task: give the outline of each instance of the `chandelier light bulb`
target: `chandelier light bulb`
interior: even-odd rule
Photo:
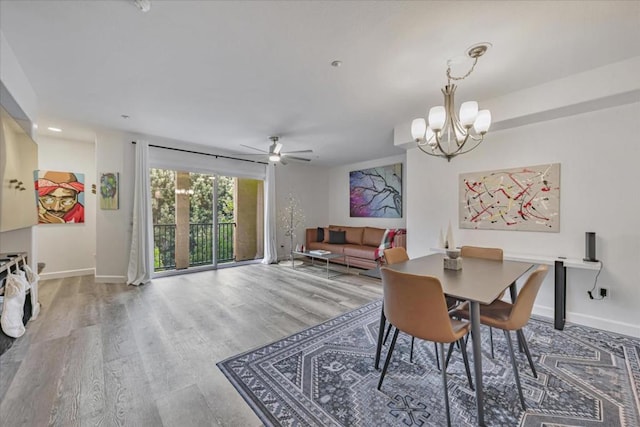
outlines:
[[[417,142],[425,138],[425,133],[427,129],[426,122],[424,118],[418,118],[413,120],[411,127],[412,138]]]
[[[437,143],[435,140],[435,135],[433,131],[430,127],[427,127],[425,135],[425,141],[431,145],[433,145]]]
[[[489,130],[491,123],[491,114],[489,110],[480,110],[475,121],[473,125],[475,132],[483,135]]]
[[[428,118],[429,122],[429,127],[435,132],[441,131],[445,123],[446,119],[446,111],[444,106],[437,106],[431,108],[429,112]]]
[[[477,117],[478,113],[478,103],[474,101],[467,101],[462,104],[460,108],[460,121],[462,125],[466,128],[470,128],[474,123]]]

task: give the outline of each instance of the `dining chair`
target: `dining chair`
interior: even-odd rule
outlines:
[[[503,261],[503,250],[499,248],[495,248],[471,246],[462,246],[460,249],[460,255],[463,259],[466,258],[475,258],[492,260],[497,261]],[[491,357],[494,358],[494,354],[493,331],[490,327],[490,337],[491,353]],[[503,290],[501,294],[496,299],[502,299],[506,290]]]
[[[383,302],[380,319],[375,365],[375,370],[379,369],[379,360],[382,346],[387,340],[391,329],[391,325],[390,323],[386,329],[386,333],[384,333],[386,322],[386,318],[384,314],[384,302]],[[404,247],[395,247],[386,249],[383,252],[385,265],[390,265],[410,260],[409,257]],[[412,363],[414,340],[412,336],[411,346],[410,359]],[[439,367],[439,360],[438,365]]]
[[[396,271],[383,267],[381,271],[384,297],[383,301],[384,313],[387,319],[395,328],[391,343],[377,387],[380,390],[392,357],[399,331],[403,331],[413,337],[437,343],[439,348],[440,358],[444,360],[444,344],[458,342],[461,346],[467,377],[471,384],[471,378],[464,338],[470,330],[470,323],[465,320],[451,319],[440,282],[436,277],[415,275]],[[447,425],[451,427],[446,368],[442,367],[441,372],[444,390]]]
[[[522,391],[511,339],[510,331],[516,331],[523,335],[522,329],[528,322],[531,316],[532,308],[541,285],[548,271],[548,266],[542,265],[535,270],[527,279],[519,293],[515,303],[508,303],[498,299],[487,305],[480,305],[480,322],[484,325],[503,330],[506,339],[518,391],[523,410],[526,410],[525,402]],[[468,302],[464,304],[454,311],[453,315],[466,319],[470,318]],[[533,367],[532,359],[526,341],[522,342],[529,364]]]
[[[383,252],[385,263],[387,265],[391,265],[406,261],[410,259],[404,247],[395,247],[393,248],[385,249]],[[382,345],[386,345],[392,326],[390,323],[387,327],[383,337],[382,332],[385,328],[386,320],[384,313],[384,303],[381,309],[381,316],[377,348],[377,356],[375,360],[375,369],[379,369],[379,357]],[[445,297],[447,305],[450,309],[457,305],[457,301],[455,298]],[[434,352],[435,354],[437,367],[440,369],[440,361],[436,345],[434,342]],[[412,337],[410,353],[410,362],[413,362],[414,337]],[[447,359],[447,365],[452,352],[453,345],[449,349]],[[472,383],[470,382],[471,389],[473,389]]]

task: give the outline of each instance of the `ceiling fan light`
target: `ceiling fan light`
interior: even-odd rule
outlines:
[[[474,101],[467,101],[462,104],[460,108],[460,121],[463,126],[467,128],[471,127],[474,123],[477,117],[478,113],[478,103]]]
[[[411,127],[411,131],[412,137],[416,142],[425,138],[425,134],[427,127],[426,122],[424,118],[418,118],[413,120]]]
[[[431,108],[429,112],[428,118],[429,122],[429,127],[435,132],[442,130],[446,120],[446,112],[444,106],[437,106]]]
[[[282,143],[278,142],[277,142],[274,147],[273,152],[275,154],[279,154],[282,148]]]
[[[480,110],[475,121],[473,125],[476,133],[482,134],[486,133],[489,129],[491,124],[491,114],[489,110]]]
[[[276,153],[273,153],[269,155],[269,161],[275,162],[279,162],[280,160],[280,155]]]

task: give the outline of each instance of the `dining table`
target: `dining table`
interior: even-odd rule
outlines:
[[[477,411],[477,423],[480,427],[485,425],[484,414],[484,398],[482,368],[480,305],[487,305],[494,301],[505,289],[510,288],[511,297],[514,302],[517,295],[516,281],[537,264],[517,261],[500,261],[475,258],[462,258],[462,268],[458,270],[444,269],[444,262],[445,254],[435,253],[384,267],[397,271],[410,274],[436,277],[440,282],[445,295],[468,301],[470,306],[470,317],[474,365],[476,403]],[[380,335],[376,355],[376,367],[379,361],[382,341]],[[385,325],[381,317],[381,329]]]

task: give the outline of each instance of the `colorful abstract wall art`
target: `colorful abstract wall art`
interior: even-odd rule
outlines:
[[[45,171],[39,170],[35,184],[38,195],[38,208],[39,224],[84,223],[84,174],[78,173],[50,171]]]
[[[559,232],[560,224],[559,210],[560,188],[560,163],[550,164],[491,171],[460,174],[459,189],[459,216],[460,228],[477,229],[532,231]]]
[[[103,210],[115,210],[119,209],[119,173],[113,173],[101,173],[100,178],[100,208]]]
[[[402,218],[402,162],[397,164],[355,171],[350,171],[350,217],[367,217]]]

